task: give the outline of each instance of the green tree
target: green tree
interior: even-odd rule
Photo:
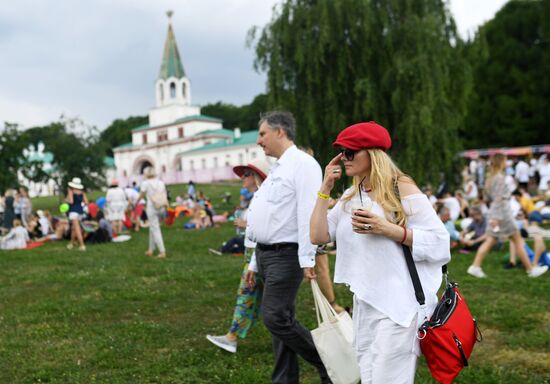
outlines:
[[[550,98],[550,82],[549,78],[550,66],[550,1],[510,1],[496,14],[494,18],[481,27],[469,49],[483,52],[483,55],[472,55],[471,59],[474,66],[474,93],[470,101],[466,127],[464,134],[467,147],[515,146],[519,145],[542,144],[550,142],[550,131],[547,127],[550,116],[548,105]]]
[[[327,151],[338,132],[349,124],[374,119],[389,129],[394,141],[392,152],[402,168],[420,182],[435,181],[441,171],[451,172],[454,157],[460,146],[458,134],[466,112],[466,101],[471,85],[470,67],[463,57],[463,43],[457,35],[455,24],[444,2],[440,0],[351,0],[331,1],[287,0],[274,10],[273,18],[256,39],[258,29],[252,29],[249,36],[256,49],[256,68],[267,72],[268,102],[271,107],[282,107],[295,113],[298,124],[298,143],[312,147],[321,163],[326,163],[335,153]]]
[[[256,96],[250,104],[243,105],[239,107],[231,104],[220,102],[205,105],[201,109],[201,113],[222,119],[224,128],[232,129],[238,127],[243,131],[247,131],[257,129],[257,125],[260,113],[266,111],[267,107],[267,95],[261,94]]]
[[[0,168],[3,172],[0,172],[0,192],[4,192],[6,189],[18,187],[18,172],[24,163],[23,150],[26,146],[23,140],[21,140],[21,133],[16,124],[8,123],[6,122],[0,134]]]
[[[108,155],[112,157],[113,153],[112,149],[121,145],[132,141],[131,134],[132,129],[148,123],[148,116],[132,116],[125,119],[116,119],[104,130],[100,133],[100,141],[105,148]]]
[[[52,153],[54,171],[50,175],[62,191],[73,177],[80,177],[87,188],[94,189],[105,185],[104,172],[104,158],[106,154],[104,146],[99,140],[99,136],[93,127],[88,126],[78,119],[72,119],[62,118],[59,122],[55,122],[43,127],[35,127],[27,130],[20,136],[26,147],[30,144],[37,145],[41,141],[45,146],[45,151]]]

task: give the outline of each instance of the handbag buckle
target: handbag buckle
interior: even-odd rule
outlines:
[[[428,332],[424,329],[420,329],[416,336],[418,338],[416,339],[422,340],[426,337],[427,333]]]

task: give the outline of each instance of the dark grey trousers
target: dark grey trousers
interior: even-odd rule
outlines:
[[[299,374],[298,355],[318,369],[322,383],[330,383],[326,370],[314,345],[310,332],[295,319],[295,300],[301,283],[303,279],[303,271],[299,264],[297,251],[292,249],[285,249],[277,251],[262,251],[256,248],[256,255],[259,273],[264,282],[264,288],[262,302],[263,320],[266,327],[272,335],[272,341],[275,358],[275,364],[272,375],[272,383],[283,384],[299,384]]]

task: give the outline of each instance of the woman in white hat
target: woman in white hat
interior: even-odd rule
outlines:
[[[247,281],[248,267],[256,245],[245,234],[245,262],[240,281],[239,287],[237,293],[237,298],[232,321],[228,331],[225,335],[219,336],[207,335],[207,339],[217,346],[229,352],[235,353],[237,348],[237,342],[238,338],[245,338],[248,332],[255,322],[258,316],[260,305],[262,290],[262,283],[255,279],[250,285]],[[266,178],[270,168],[269,164],[266,160],[260,159],[243,166],[237,166],[233,168],[234,172],[241,178],[243,187],[247,189],[249,192],[254,193]],[[247,229],[246,213],[246,209],[237,220],[236,218],[234,223],[237,228]]]
[[[84,251],[86,250],[82,233],[80,222],[84,214],[84,206],[89,203],[80,178],[74,177],[68,184],[68,190],[66,200],[69,205],[68,217],[71,224],[71,238],[70,242],[67,246],[68,249],[72,249],[75,245],[79,245],[79,250]]]
[[[146,211],[149,223],[149,247],[145,254],[150,257],[152,257],[156,248],[159,252],[157,257],[161,258],[166,257],[166,252],[160,227],[160,219],[167,205],[167,197],[165,184],[161,180],[156,177],[156,173],[154,168],[149,166],[145,168],[143,173],[146,178],[141,185],[139,199],[147,198]]]

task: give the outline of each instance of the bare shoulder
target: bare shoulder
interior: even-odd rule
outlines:
[[[401,197],[405,197],[410,195],[422,193],[414,181],[414,180],[407,176],[403,176],[398,179],[398,184],[399,190]]]

